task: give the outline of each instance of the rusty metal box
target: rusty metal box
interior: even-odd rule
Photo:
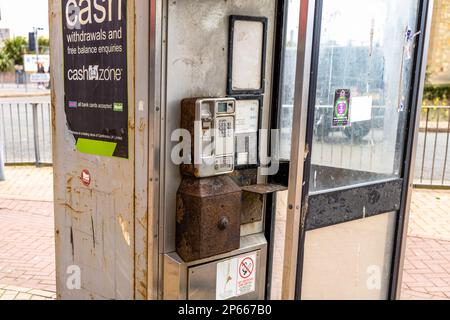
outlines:
[[[186,176],[183,180],[177,194],[177,217],[176,240],[177,252],[184,261],[189,262],[203,259],[230,252],[239,249],[240,245],[241,203],[242,191],[229,176],[222,176],[202,179]]]

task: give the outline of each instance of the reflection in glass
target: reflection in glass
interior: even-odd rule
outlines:
[[[338,1],[324,0],[320,44],[313,143],[312,152],[311,193],[341,187],[399,177],[404,146],[408,104],[408,90],[411,78],[413,43],[412,36],[416,31],[417,0],[392,1],[388,0],[342,0]],[[333,126],[335,112],[336,92],[344,89],[351,91],[349,126]]]
[[[281,105],[280,123],[281,133],[280,137],[281,141],[280,152],[280,158],[283,160],[290,160],[292,127],[293,117],[293,109],[295,89],[296,68],[299,25],[300,4],[300,0],[288,0],[288,12],[284,47],[283,68],[282,78]]]

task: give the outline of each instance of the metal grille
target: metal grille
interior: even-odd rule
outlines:
[[[0,105],[0,145],[3,149],[5,163],[9,165],[20,164],[29,164],[44,165],[52,163],[51,119],[51,108],[49,103],[4,103]]]

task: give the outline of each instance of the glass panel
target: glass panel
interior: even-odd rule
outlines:
[[[383,0],[324,0],[319,57],[313,144],[312,151],[311,193],[341,187],[399,177],[401,170],[409,102],[408,95],[412,72],[414,34],[416,30],[418,6],[418,0],[403,0],[399,1]]]
[[[312,231],[306,233],[302,291],[302,299],[307,300],[388,300],[388,295],[394,244],[396,213],[391,213]]]
[[[300,0],[288,0],[288,9],[285,40],[284,47],[283,68],[282,79],[281,104],[280,121],[281,135],[280,156],[281,160],[289,160],[291,151],[291,140],[293,116],[293,109],[295,88],[296,70],[297,55],[299,24],[300,4]]]

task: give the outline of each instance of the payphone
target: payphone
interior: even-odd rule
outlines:
[[[181,128],[189,131],[192,144],[190,158],[191,163],[181,165],[181,170],[183,174],[191,175],[199,178],[203,178],[221,175],[230,173],[234,171],[235,143],[234,134],[235,130],[236,100],[233,98],[194,98],[182,100],[182,117]]]
[[[179,104],[181,129],[188,130],[191,142],[190,156],[183,155],[184,161],[190,161],[180,165],[181,180],[176,195],[176,251],[167,253],[164,258],[164,299],[216,299],[220,300],[237,299],[264,299],[266,291],[265,285],[268,253],[268,244],[264,233],[265,213],[267,195],[280,190],[280,186],[271,186],[266,183],[266,177],[260,175],[260,135],[262,127],[268,126],[268,108],[264,108],[270,100],[270,92],[264,100],[270,81],[270,72],[266,72],[266,65],[271,58],[267,53],[269,33],[273,36],[273,4],[266,1],[262,9],[257,11],[272,17],[234,15],[236,9],[233,4],[223,6],[224,11],[230,14],[221,20],[220,27],[210,35],[219,50],[211,65],[203,64],[196,69],[187,71],[195,80],[206,71],[211,77],[209,81],[192,83],[188,81],[181,86],[186,93],[197,91],[205,96],[200,98],[182,97]],[[180,49],[180,57],[197,48],[198,39],[191,44],[185,43]],[[203,51],[198,53],[200,60],[212,53],[215,49],[210,52]],[[180,74],[186,71],[175,62],[174,71],[180,68]],[[213,68],[217,68],[219,72],[209,73]],[[179,61],[176,53],[171,59]],[[176,9],[187,9],[184,4]],[[224,31],[228,31],[228,37],[223,37]],[[216,92],[208,94],[213,87]],[[201,90],[193,90],[197,85]]]

